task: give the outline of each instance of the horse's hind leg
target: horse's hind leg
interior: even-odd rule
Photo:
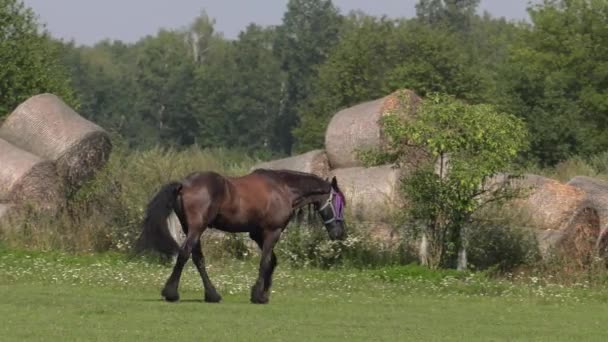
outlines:
[[[182,271],[189,257],[185,253],[179,252],[176,263],[170,276],[160,294],[168,301],[173,302],[179,300],[178,287]],[[184,247],[182,245],[182,250]]]
[[[221,297],[210,280],[206,270],[204,256],[202,252],[202,247],[199,239],[195,245],[193,249],[192,254],[193,261],[201,277],[204,287],[204,300],[207,302],[216,303],[221,301]]]
[[[184,266],[188,260],[193,249],[197,242],[200,242],[200,237],[206,225],[206,223],[202,216],[196,215],[197,211],[190,211],[191,215],[186,211],[186,220],[180,219],[182,225],[187,224],[187,229],[183,230],[188,232],[187,237],[180,249],[177,260],[172,272],[165,285],[161,293],[161,294],[166,300],[171,302],[179,300],[179,296],[178,291],[179,283]]]

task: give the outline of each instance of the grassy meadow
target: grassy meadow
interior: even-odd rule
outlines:
[[[68,209],[53,218],[30,213],[27,220],[8,221],[0,226],[0,341],[91,341],[175,340],[218,341],[299,340],[466,341],[531,340],[535,341],[606,340],[604,318],[608,312],[608,277],[603,266],[576,273],[562,273],[559,265],[539,264],[528,256],[528,236],[508,229],[497,239],[496,231],[480,229],[479,241],[486,240],[492,249],[471,249],[471,260],[497,260],[499,267],[490,263],[474,271],[431,271],[415,265],[415,250],[405,241],[391,247],[374,242],[354,221],[349,239],[342,246],[329,241],[323,228],[292,226],[277,247],[278,263],[270,305],[249,304],[249,290],[257,275],[258,251],[245,247],[243,236],[225,236],[203,242],[210,276],[224,299],[220,304],[203,303],[201,282],[191,262],[187,264],[181,283],[179,304],[161,301],[160,291],[172,267],[147,259],[128,257],[128,251],[138,233],[144,206],[160,184],[197,170],[213,170],[233,175],[246,173],[256,161],[231,151],[190,149],[183,151],[156,149],[145,151],[127,151],[118,146],[109,163],[96,177],[69,200]],[[550,170],[537,170],[533,172],[565,179],[576,173],[605,178],[604,158],[589,162],[574,160]],[[503,226],[519,225],[503,212]]]
[[[606,335],[603,319],[608,313],[608,290],[591,286],[585,282],[564,286],[547,279],[520,275],[508,280],[491,279],[481,273],[430,271],[412,265],[368,269],[340,268],[329,270],[314,268],[293,268],[282,265],[277,269],[270,305],[253,305],[248,302],[249,290],[257,271],[255,258],[242,261],[210,258],[209,264],[210,275],[224,298],[220,304],[202,303],[202,289],[198,275],[191,263],[187,264],[181,286],[181,302],[168,304],[160,299],[159,291],[170,271],[170,267],[138,259],[129,259],[119,254],[76,255],[54,252],[28,252],[3,248],[0,252],[0,314],[3,318],[0,331],[3,341],[30,341],[102,340],[125,341],[142,340],[231,341],[272,340],[309,341],[313,340],[462,341],[532,340],[537,341],[604,340]]]

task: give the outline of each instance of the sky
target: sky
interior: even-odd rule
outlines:
[[[216,21],[216,30],[223,33],[225,38],[234,38],[251,22],[265,26],[280,24],[288,0],[103,0],[24,0],[25,4],[31,7],[54,37],[72,40],[79,44],[91,45],[103,39],[120,40],[127,42],[134,42],[147,35],[155,35],[160,28],[175,29],[186,26],[204,10]],[[394,17],[411,17],[415,15],[415,4],[418,0],[333,0],[334,4],[344,13],[354,10],[360,10],[371,15]],[[480,11],[487,11],[496,17],[503,17],[514,20],[526,20],[528,16],[526,10],[529,0],[481,0]]]

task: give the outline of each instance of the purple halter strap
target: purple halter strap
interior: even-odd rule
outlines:
[[[330,205],[333,213],[333,217],[324,223],[329,223],[335,221],[344,221],[344,213],[345,201],[344,197],[342,193],[338,191],[335,191],[332,187],[330,195],[326,203],[321,209],[322,211],[326,206]]]
[[[335,198],[335,201],[331,201],[333,202],[335,217],[336,215],[336,220],[341,221],[343,221],[344,218],[343,213],[344,215],[345,200],[343,194],[340,192],[332,189],[333,194]]]

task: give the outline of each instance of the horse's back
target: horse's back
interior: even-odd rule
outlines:
[[[247,175],[230,179],[229,180],[231,186],[233,186],[237,196],[243,201],[261,210],[269,210],[269,206],[278,200],[283,202],[288,200],[288,193],[287,189],[274,179],[261,172],[255,172],[255,171]]]
[[[262,173],[258,172],[253,172],[244,176],[231,178],[227,178],[229,192],[229,196],[221,210],[220,214],[222,221],[231,221],[233,224],[245,226],[270,226],[283,224],[289,217],[291,213],[291,204],[288,190],[278,182]]]
[[[186,176],[182,182],[183,188],[186,192],[189,191],[199,195],[209,196],[211,201],[225,193],[227,180],[225,177],[218,173],[213,171],[205,171],[203,172],[194,172]]]
[[[195,172],[189,175],[183,180],[182,195],[190,204],[204,208],[208,208],[209,212],[205,213],[213,227],[218,229],[235,232],[240,231],[251,231],[254,227],[269,226],[279,226],[289,219],[292,209],[291,199],[289,189],[271,172],[265,172],[265,170],[257,170],[246,175],[237,177],[227,177],[213,171]]]

